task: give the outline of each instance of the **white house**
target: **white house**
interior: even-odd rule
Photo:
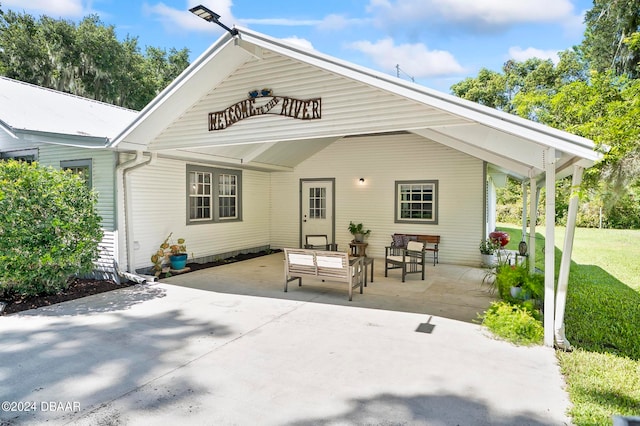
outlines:
[[[138,114],[127,111],[128,119],[121,122],[120,131],[95,151],[114,159],[116,198],[114,213],[119,267],[132,273],[146,271],[151,265],[150,257],[169,233],[186,239],[189,252],[202,261],[243,251],[301,246],[306,234],[326,234],[344,251],[352,237],[346,229],[350,221],[361,222],[370,230],[368,256],[381,257],[394,232],[441,235],[440,262],[480,266],[479,242],[495,227],[494,183],[510,175],[526,183],[534,196],[540,186],[547,185],[547,212],[554,212],[554,180],[574,174],[574,183],[600,157],[589,140],[309,50],[240,27],[235,35],[227,32]],[[548,274],[547,288],[546,313],[555,309],[553,274]],[[545,343],[553,342],[553,315],[547,317]],[[547,214],[547,240],[553,240],[553,214]],[[548,268],[553,270],[553,252],[546,258]],[[570,246],[562,262],[568,264],[571,252]],[[534,219],[529,232],[535,236]]]
[[[37,161],[42,165],[71,170],[86,176],[88,185],[98,193],[97,209],[102,219],[101,225],[104,232],[98,274],[117,279],[113,260],[117,258],[116,198],[115,175],[114,171],[117,164],[117,153],[105,147],[138,113],[134,111],[6,78],[0,76],[0,159],[14,158],[29,161]]]

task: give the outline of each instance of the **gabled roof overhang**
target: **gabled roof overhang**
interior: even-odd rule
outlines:
[[[173,138],[171,143],[155,144],[155,139],[205,96],[212,96],[216,88],[250,61],[261,61],[266,54],[280,56],[370,88],[387,93],[416,105],[422,106],[422,110],[410,109],[416,116],[424,115],[424,119],[394,127],[394,120],[383,128],[376,128],[373,133],[406,131],[440,143],[483,160],[519,179],[537,178],[542,181],[547,163],[555,165],[557,178],[570,175],[574,165],[588,168],[601,157],[590,140],[409,82],[313,51],[304,49],[247,29],[238,28],[238,37],[226,33],[217,41],[144,109],[132,123],[109,144],[118,150],[144,151],[156,151],[161,154],[185,159],[210,157],[213,162],[217,161],[269,170],[289,169],[339,138],[368,133],[361,127],[335,129],[334,125],[315,130],[306,135],[274,132],[258,137],[253,134],[245,139],[229,142],[223,138],[204,137],[183,143]],[[373,117],[372,123],[380,121]]]

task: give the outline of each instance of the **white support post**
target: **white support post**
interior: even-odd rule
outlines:
[[[545,274],[544,281],[545,285],[544,302],[544,345],[552,347],[554,343],[554,322],[555,300],[555,263],[554,258],[555,240],[555,180],[556,176],[555,169],[555,148],[548,148],[545,154],[546,159],[545,164],[546,177],[545,186],[546,190],[545,227],[545,246],[544,253],[545,259],[544,266]]]
[[[536,255],[536,233],[537,213],[537,209],[539,197],[538,196],[537,182],[534,178],[530,178],[530,209],[529,218],[530,222],[529,227],[529,270],[533,273],[535,269]]]
[[[569,203],[568,214],[562,257],[560,265],[556,298],[554,334],[556,346],[561,349],[570,350],[571,348],[570,342],[566,339],[564,327],[564,319],[568,282],[575,230],[579,198],[577,191],[582,181],[583,168],[576,165],[574,167],[572,179],[572,191]]]
[[[522,228],[521,241],[525,241],[527,230],[527,186],[524,180],[521,184],[522,194],[522,200],[523,204],[522,211]]]

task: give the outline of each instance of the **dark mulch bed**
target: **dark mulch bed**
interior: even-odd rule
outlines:
[[[27,310],[55,304],[88,296],[131,286],[136,283],[130,282],[124,282],[120,284],[110,280],[74,279],[66,290],[64,290],[57,294],[34,296],[22,296],[16,295],[11,298],[0,298],[0,302],[4,302],[7,304],[0,315],[5,315]],[[243,254],[230,258],[214,262],[204,263],[200,264],[196,263],[191,263],[187,264],[191,271],[199,270],[263,256],[278,251],[274,251]]]
[[[11,298],[5,298],[0,301],[7,303],[6,307],[0,315],[5,315],[36,308],[47,306],[104,292],[110,291],[115,289],[127,287],[133,284],[128,282],[119,284],[111,280],[74,279],[71,283],[68,288],[56,294],[29,296],[24,296],[16,295]]]

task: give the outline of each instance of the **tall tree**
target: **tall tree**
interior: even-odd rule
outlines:
[[[28,14],[20,14],[10,11],[5,13],[0,10],[0,74],[15,79],[134,109],[141,109],[171,81],[189,65],[187,49],[166,51],[162,49],[147,47],[145,54],[141,54],[137,38],[128,37],[122,41],[117,40],[114,26],[105,26],[96,15],[87,16],[77,24],[66,20],[57,20],[44,16],[37,20]]]
[[[594,0],[594,6],[585,15],[586,28],[582,48],[593,69],[601,73],[611,70],[617,75],[626,75],[633,78],[639,77],[640,51],[632,49],[627,41],[633,34],[638,32],[640,28],[640,0]]]
[[[521,62],[510,61],[505,64],[502,74],[482,69],[476,78],[468,78],[452,87],[453,94],[491,106],[594,140],[599,147],[609,147],[604,160],[588,171],[585,177],[585,188],[590,189],[592,201],[605,208],[609,226],[632,228],[640,228],[640,128],[637,124],[640,120],[640,80],[616,76],[611,72],[607,73],[587,72],[585,63],[575,49],[560,53],[561,60],[555,67],[550,61],[532,60]]]

